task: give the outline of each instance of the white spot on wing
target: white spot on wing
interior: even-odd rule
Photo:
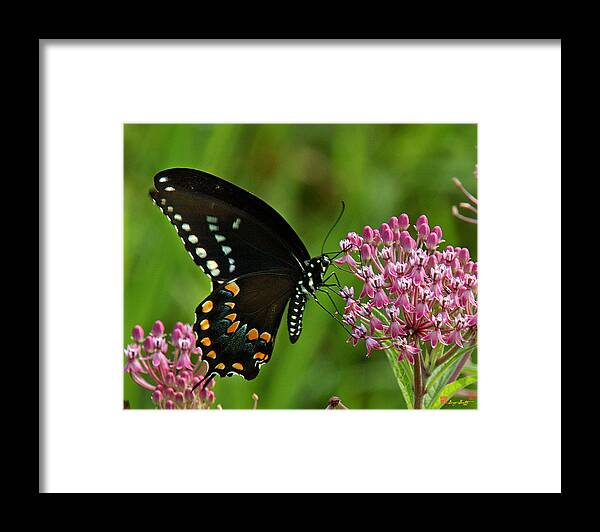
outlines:
[[[215,234],[215,238],[217,241],[219,243],[225,240],[225,238],[224,236],[219,234]]]
[[[241,219],[239,218],[235,218],[237,219],[233,222],[232,227],[234,229],[238,229],[240,225],[241,221]]]
[[[186,231],[190,231],[190,227],[189,224],[185,223],[183,225],[182,223],[182,228]]]
[[[194,244],[198,243],[198,239],[196,235],[191,234],[191,235],[188,236],[188,239],[190,243]]]
[[[232,248],[228,246],[222,246],[222,250],[225,255],[228,255],[232,250]]]
[[[175,188],[171,186],[165,187],[164,191],[170,192],[175,190]]]
[[[217,262],[213,260],[209,260],[208,262],[207,260],[207,265],[210,270],[217,269],[218,267],[218,266]]]
[[[182,221],[182,218],[180,214],[175,214],[174,217],[174,219],[178,221]]]
[[[218,226],[213,224],[209,224],[209,228],[211,231],[215,231],[219,230],[219,227]]]
[[[200,258],[204,258],[208,255],[207,254],[205,249],[201,247],[197,247],[196,249],[196,253]]]
[[[206,219],[209,223],[216,223],[218,220],[218,218],[213,216],[207,216]]]
[[[166,177],[161,177],[159,180],[160,183],[166,182],[169,179]]]

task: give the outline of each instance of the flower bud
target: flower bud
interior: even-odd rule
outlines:
[[[416,225],[417,229],[420,225],[424,224],[427,224],[428,226],[428,220],[427,216],[423,214],[418,217],[415,225]]]
[[[461,248],[459,252],[458,253],[458,258],[460,262],[464,265],[468,262],[470,258],[470,254],[468,249],[466,248]]]
[[[183,334],[182,330],[179,328],[175,328],[173,331],[172,335],[172,339],[174,344],[178,344],[178,343],[181,338]]]
[[[400,235],[400,243],[402,247],[405,252],[409,252],[414,249],[416,248],[416,243],[414,240],[407,231],[403,231]]]
[[[362,260],[366,262],[370,260],[371,256],[371,246],[368,244],[363,244],[361,247],[361,256]]]
[[[391,229],[395,231],[399,226],[399,222],[397,217],[393,216],[392,216],[389,221],[388,223]]]
[[[155,336],[162,336],[164,333],[165,328],[163,324],[160,320],[158,320],[153,324],[152,331],[152,335]]]
[[[374,236],[374,232],[372,228],[369,226],[365,226],[363,230],[363,236],[365,240],[370,241],[372,240]]]
[[[142,342],[144,339],[144,333],[143,329],[140,325],[136,325],[132,330],[132,335],[133,339],[137,342]]]
[[[175,392],[173,388],[169,387],[164,392],[164,394],[165,398],[169,399],[173,399],[175,395]]]
[[[410,225],[410,221],[408,216],[406,213],[402,213],[398,218],[399,224],[400,229],[403,231],[407,230]]]
[[[155,390],[152,395],[151,397],[152,401],[158,404],[159,403],[163,400],[163,395],[161,391],[159,390]]]
[[[432,233],[429,233],[426,239],[426,245],[428,249],[432,250],[437,246],[438,242],[438,235],[434,232],[430,232]],[[425,226],[420,226],[423,227]]]
[[[424,240],[427,238],[430,233],[430,229],[428,224],[426,222],[421,224],[417,227],[417,231],[420,238]]]
[[[438,237],[438,241],[439,243],[442,239],[442,231],[440,226],[434,226],[434,229],[433,227],[432,232],[436,234]]]
[[[186,388],[184,392],[184,398],[186,402],[190,403],[193,401],[194,397],[194,395],[191,389],[192,388]]]
[[[170,387],[173,387],[175,384],[175,376],[173,372],[168,372],[165,377],[165,384]]]
[[[152,353],[155,351],[155,347],[154,338],[151,336],[147,336],[145,340],[144,341],[143,346],[144,350],[148,353]]]
[[[184,378],[180,375],[178,375],[175,379],[175,385],[177,389],[182,390],[185,388],[186,384],[186,382]]]
[[[165,409],[174,409],[175,407],[174,402],[171,400],[167,400],[165,404]]]
[[[383,223],[380,229],[381,238],[386,245],[389,245],[393,240],[393,233],[390,227],[387,223]]]

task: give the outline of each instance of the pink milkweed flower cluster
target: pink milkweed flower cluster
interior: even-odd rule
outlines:
[[[442,247],[442,229],[438,226],[430,227],[427,217],[421,214],[412,228],[407,214],[392,218],[378,229],[365,226],[361,237],[353,231],[339,243],[344,256],[334,261],[340,266],[346,265],[349,270],[361,283],[360,294],[355,294],[353,287],[344,286],[340,292],[345,301],[343,322],[351,328],[350,340],[354,346],[364,340],[368,357],[374,350],[395,349],[399,361],[406,359],[412,365],[425,346],[435,347],[439,344],[460,348],[475,341],[477,322],[477,263],[472,261],[468,249],[449,246]]]
[[[198,385],[204,380],[207,370],[207,363],[203,363],[201,349],[195,346],[196,338],[191,325],[176,322],[169,339],[165,333],[165,326],[158,319],[153,325],[150,334],[146,336],[142,327],[138,324],[132,329],[132,341],[125,349],[126,364],[124,369],[136,384],[149,391],[153,402],[159,409],[209,409],[216,399],[212,389],[214,380],[208,382],[206,386]]]

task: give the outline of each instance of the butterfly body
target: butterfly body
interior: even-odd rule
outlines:
[[[271,359],[275,339],[285,307],[289,302],[287,319],[290,342],[294,343],[299,339],[302,329],[302,319],[306,302],[322,284],[330,259],[324,255],[312,259],[299,237],[281,216],[268,204],[244,190],[216,176],[195,169],[175,168],[159,172],[154,179],[155,189],[150,192],[151,197],[174,226],[191,258],[212,280],[212,292],[197,306],[194,327],[198,344],[209,367],[209,373],[224,376],[238,374],[249,380],[257,376],[262,365]]]

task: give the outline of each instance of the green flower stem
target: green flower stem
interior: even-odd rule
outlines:
[[[421,354],[420,352],[415,355],[414,378],[414,409],[422,409],[422,401],[424,393],[424,387],[422,371],[422,365]]]
[[[467,350],[463,356],[452,374],[448,379],[447,384],[448,384],[456,380],[460,374],[475,348],[475,346],[473,346]]]

